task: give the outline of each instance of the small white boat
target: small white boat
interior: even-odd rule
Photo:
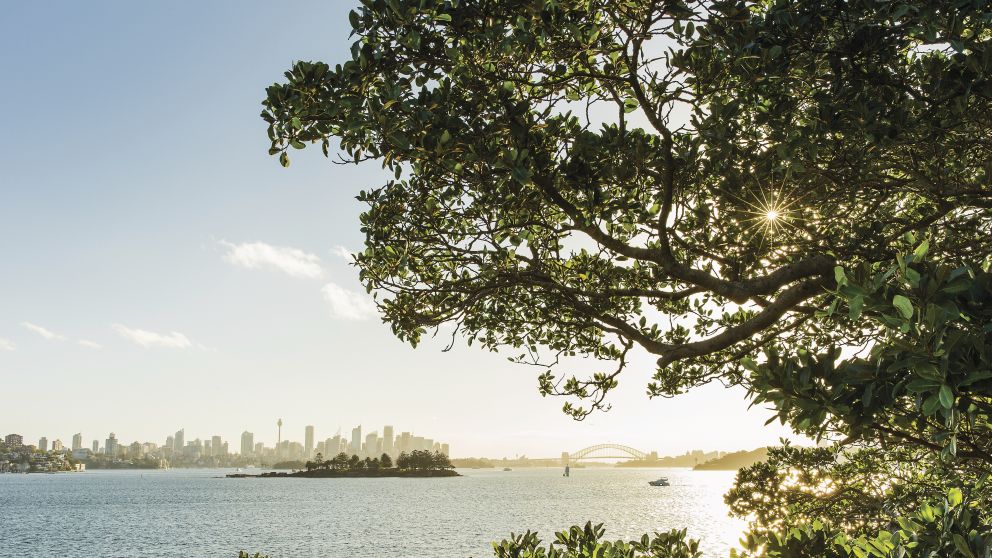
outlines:
[[[668,477],[663,477],[653,481],[649,481],[650,486],[670,486],[670,484],[667,478]]]

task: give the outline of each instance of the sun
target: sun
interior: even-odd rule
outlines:
[[[749,223],[747,228],[753,234],[760,235],[765,241],[769,241],[795,226],[792,222],[795,217],[793,213],[793,207],[799,201],[788,196],[782,191],[778,190],[767,191],[760,188],[753,201],[741,200],[750,209],[751,217],[745,220]]]

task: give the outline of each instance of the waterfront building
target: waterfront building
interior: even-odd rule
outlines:
[[[169,452],[175,452],[175,450],[174,437],[170,435],[171,436],[167,436],[165,444],[165,449]]]
[[[73,451],[77,450],[82,449],[82,437],[81,433],[75,433],[72,439],[72,449]]]
[[[395,444],[393,428],[390,424],[383,427],[383,452],[395,458]]]
[[[263,443],[259,442],[255,444],[254,448],[254,452],[256,456],[261,457],[265,451],[265,448]]]
[[[305,434],[304,455],[306,459],[310,459],[313,457],[314,441],[314,425],[307,425],[305,428]]]
[[[100,453],[99,450],[99,441],[97,440],[93,440],[91,447],[92,449],[92,453],[96,454]]]
[[[353,455],[357,455],[361,453],[362,446],[362,442],[361,438],[362,434],[362,429],[361,424],[352,430],[350,451]]]
[[[399,438],[398,448],[398,453],[409,453],[414,449],[411,447],[412,443],[412,437],[410,432],[402,432]]]
[[[38,447],[40,451],[47,452],[48,450],[48,441],[47,437],[41,437],[39,440]]]
[[[178,452],[182,452],[184,450],[185,446],[184,429],[181,429],[175,433],[174,438],[174,451]]]
[[[450,457],[450,448],[448,443],[442,443],[441,446],[440,450],[443,455]]]
[[[59,439],[57,439],[52,442],[52,445],[51,450],[54,452],[62,452],[64,448],[63,445],[62,441]]]
[[[118,441],[116,437],[115,433],[111,432],[105,442],[105,451],[106,455],[113,456],[117,455],[118,449]]]
[[[5,438],[5,444],[12,446],[23,446],[23,437],[18,434],[8,434]]]
[[[254,443],[254,437],[252,432],[244,431],[241,436],[241,450],[240,452],[242,456],[248,456],[253,453]]]
[[[212,453],[209,455],[218,456],[226,455],[226,451],[224,442],[222,440],[221,436],[216,436],[216,435],[212,437],[211,443]]]

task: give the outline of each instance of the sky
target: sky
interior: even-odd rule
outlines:
[[[771,411],[749,407],[743,389],[709,385],[673,399],[648,399],[644,389],[654,369],[649,355],[636,356],[610,400],[614,408],[577,423],[560,412],[563,401],[538,395],[535,369],[507,362],[506,356],[459,344],[448,353],[440,339],[413,349],[394,338],[377,316],[346,255],[362,247],[357,192],[388,180],[378,164],[333,166],[315,149],[295,153],[289,170],[268,155],[264,122],[258,117],[266,86],[281,79],[294,60],[344,61],[351,43],[346,14],[358,1],[216,2],[28,2],[7,4],[0,25],[0,105],[6,110],[0,130],[0,434],[19,433],[32,443],[42,436],[67,442],[79,431],[86,445],[115,431],[119,440],[164,443],[167,436],[184,427],[187,440],[220,435],[234,447],[245,429],[270,446],[276,439],[276,419],[284,419],[284,437],[302,441],[305,425],[315,425],[319,440],[362,423],[367,432],[386,426],[450,443],[452,456],[553,456],[610,441],[669,456],[692,449],[749,450],[792,435],[777,423],[764,427]]]

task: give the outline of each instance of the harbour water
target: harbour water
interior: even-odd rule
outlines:
[[[427,479],[374,478],[370,479],[223,479],[228,470],[100,471],[64,474],[0,475],[0,557],[131,557],[235,558],[240,550],[258,551],[276,558],[490,557],[490,542],[529,529],[539,531],[545,541],[553,540],[553,531],[589,521],[604,523],[608,539],[639,537],[642,533],[687,527],[691,536],[701,539],[705,556],[725,556],[739,539],[745,523],[729,517],[722,496],[733,482],[733,473],[671,469],[573,468],[569,478],[563,478],[559,469],[520,468],[513,470],[460,470],[464,477]],[[662,476],[670,478],[670,487],[651,487],[647,482]]]

